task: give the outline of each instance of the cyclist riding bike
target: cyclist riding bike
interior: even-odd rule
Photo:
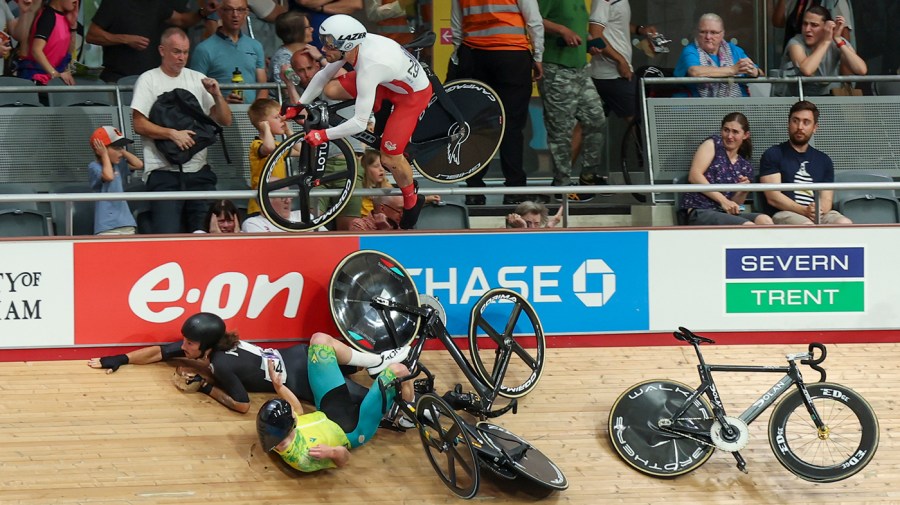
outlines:
[[[327,141],[351,136],[366,130],[372,113],[380,110],[385,100],[394,105],[384,125],[380,150],[381,164],[391,172],[402,193],[404,213],[418,214],[417,197],[410,162],[404,157],[404,152],[416,126],[419,116],[426,108],[432,96],[432,86],[419,62],[396,42],[386,37],[368,33],[360,22],[348,15],[333,15],[323,22],[319,29],[323,52],[329,64],[315,75],[300,98],[301,104],[309,104],[323,92],[327,98],[337,100],[356,99],[354,117],[339,125],[323,130],[311,130],[305,140],[314,147]],[[348,62],[354,70],[332,80]],[[297,115],[298,107],[288,107],[284,115],[289,119]]]

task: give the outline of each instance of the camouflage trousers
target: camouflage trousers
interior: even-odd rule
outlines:
[[[544,75],[538,84],[543,103],[543,114],[549,150],[553,161],[554,177],[553,185],[570,185],[572,175],[572,135],[577,122],[581,122],[583,139],[582,146],[582,175],[589,179],[591,175],[601,176],[606,174],[602,156],[604,147],[606,120],[602,101],[592,83],[587,66],[582,68],[570,68],[551,63],[544,63]]]

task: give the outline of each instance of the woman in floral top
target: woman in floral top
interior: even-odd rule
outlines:
[[[714,135],[706,139],[697,150],[692,161],[688,179],[691,184],[749,184],[753,175],[753,169],[749,160],[752,152],[749,123],[746,117],[738,112],[733,112],[723,118],[719,135]],[[743,203],[748,195],[748,191],[728,192],[708,191],[693,193],[685,193],[680,209],[687,213],[687,225],[740,225],[773,224],[771,218],[764,214],[743,211]]]

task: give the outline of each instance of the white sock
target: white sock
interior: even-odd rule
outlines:
[[[382,363],[382,359],[381,355],[362,352],[351,348],[351,355],[347,364],[353,366],[367,368],[380,365]]]

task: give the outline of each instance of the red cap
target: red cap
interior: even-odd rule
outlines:
[[[100,140],[104,146],[123,147],[133,142],[132,140],[128,139],[116,128],[109,126],[103,126],[96,129],[92,134],[90,140],[91,144],[93,144],[95,140]]]

